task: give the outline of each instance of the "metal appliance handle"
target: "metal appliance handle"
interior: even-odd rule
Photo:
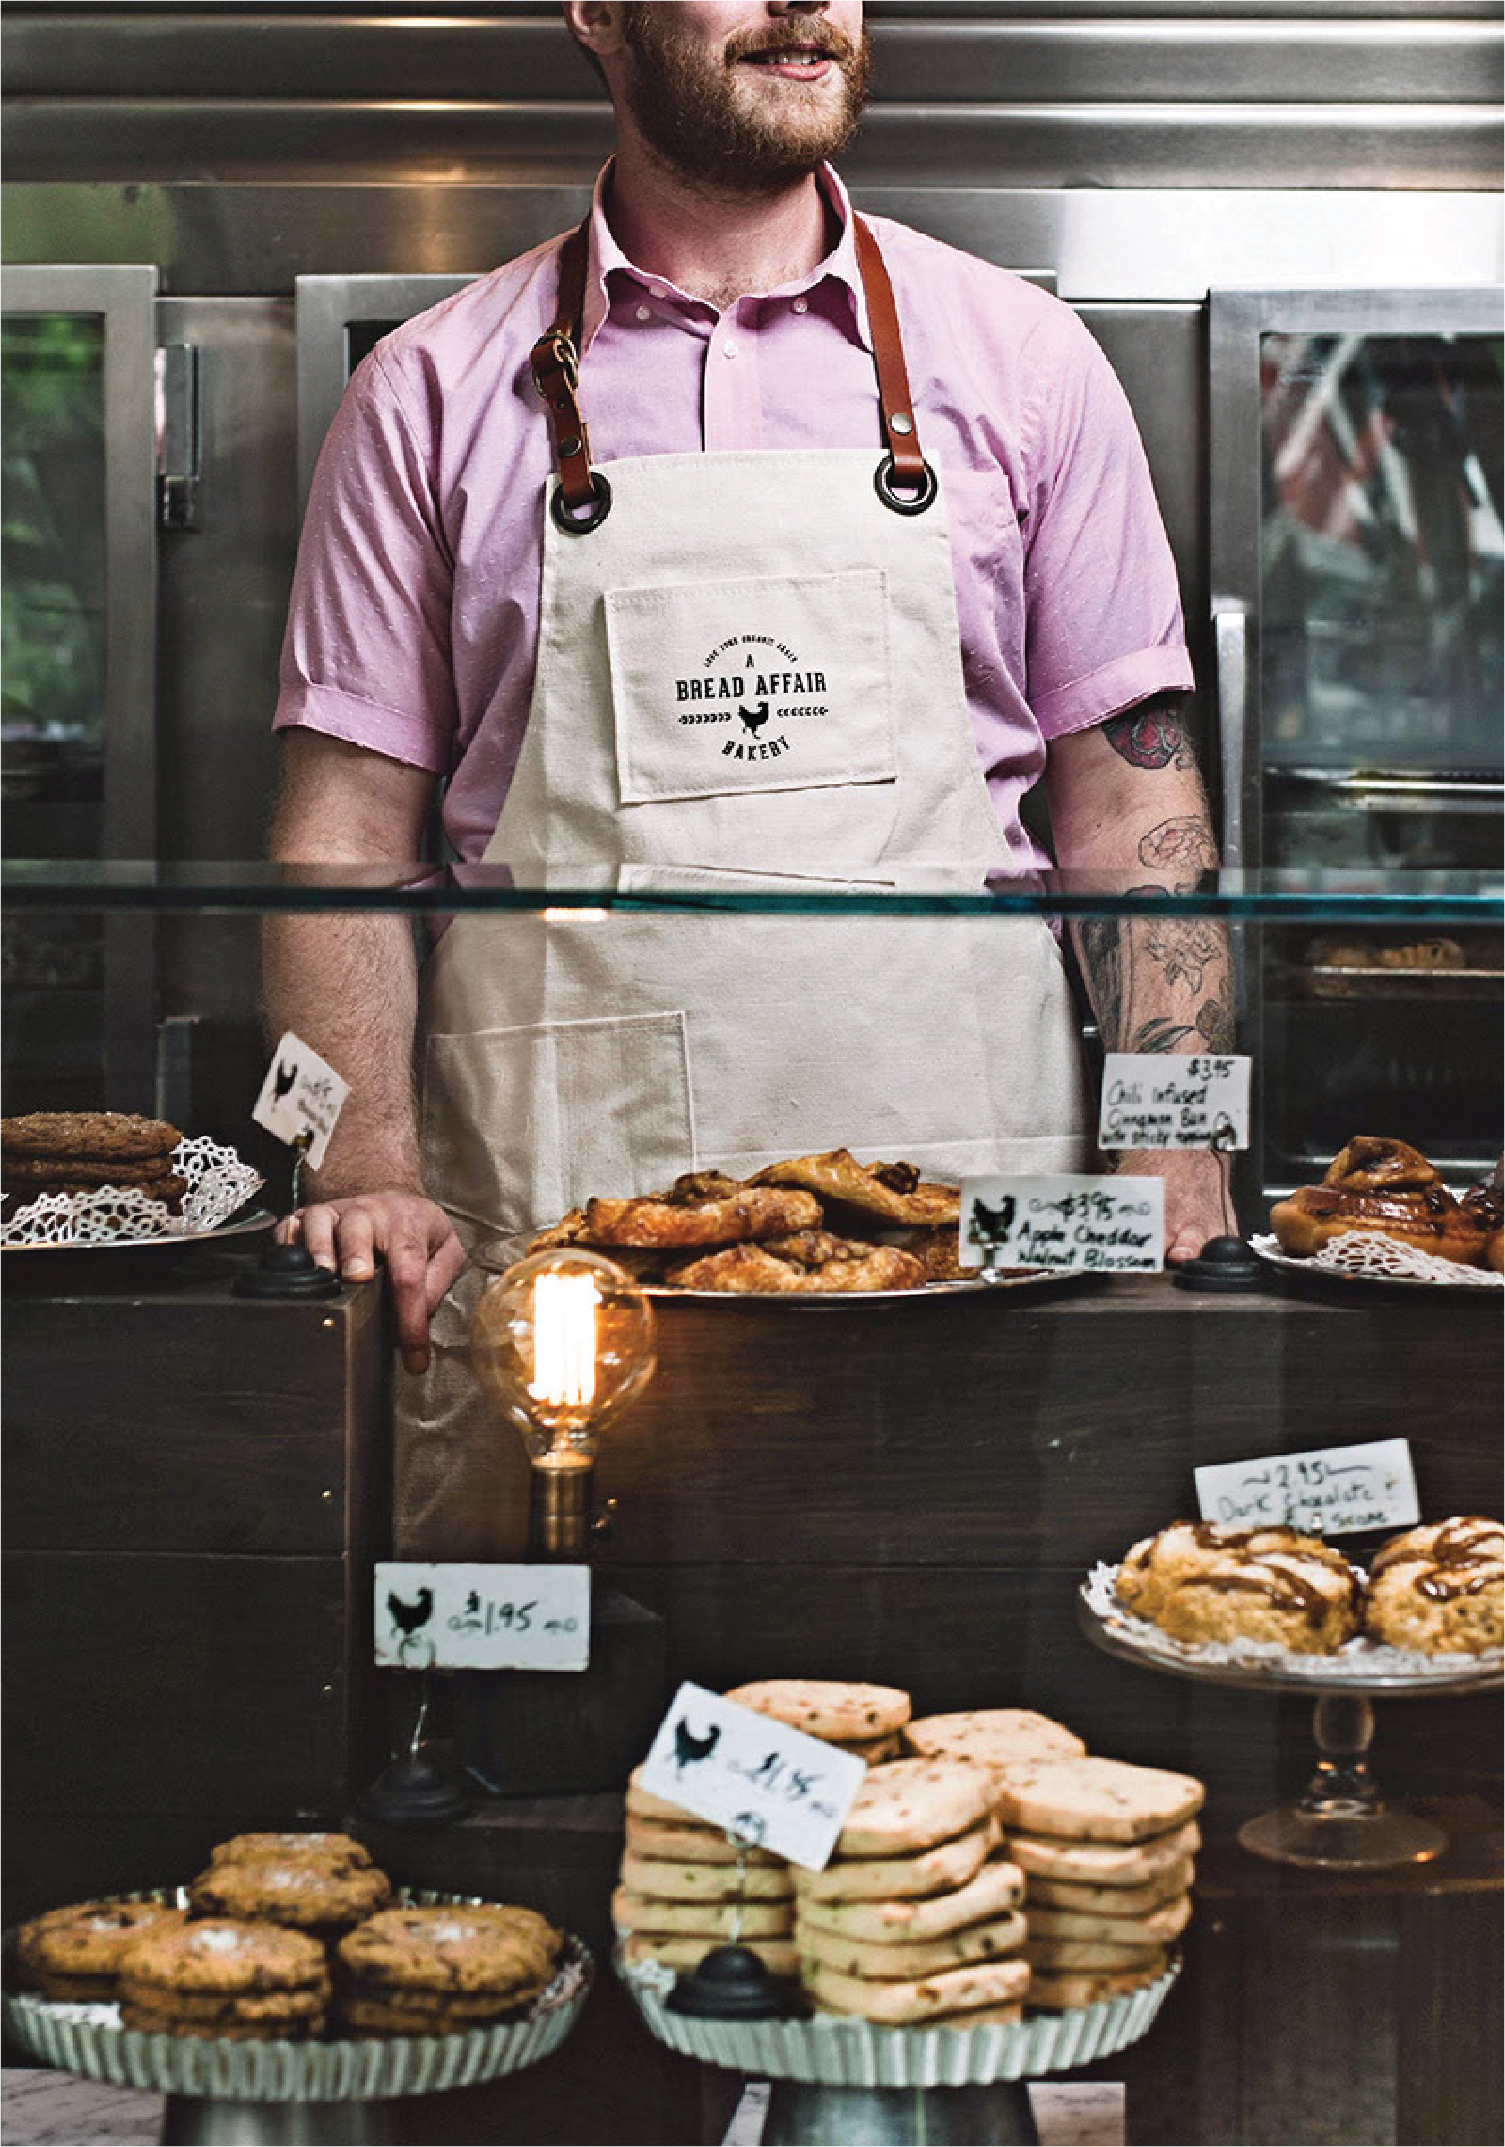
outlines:
[[[1225,867],[1241,869],[1248,861],[1246,857],[1245,793],[1248,728],[1248,609],[1236,599],[1214,598],[1212,614],[1219,755],[1223,800],[1222,860]]]

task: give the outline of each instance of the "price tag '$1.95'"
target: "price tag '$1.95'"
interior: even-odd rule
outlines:
[[[680,1687],[655,1738],[641,1773],[642,1787],[751,1845],[763,1847],[804,1867],[819,1871],[829,1861],[848,1811],[867,1770],[862,1758],[687,1682]]]

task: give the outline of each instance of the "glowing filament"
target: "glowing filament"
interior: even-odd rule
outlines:
[[[557,1406],[586,1406],[594,1400],[596,1385],[596,1295],[594,1279],[590,1274],[544,1273],[536,1279],[534,1306],[534,1377],[528,1389],[533,1398]]]

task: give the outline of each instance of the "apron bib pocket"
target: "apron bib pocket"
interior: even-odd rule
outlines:
[[[892,783],[897,779],[889,684],[887,575],[881,568],[847,572],[609,589],[604,594],[620,802],[635,804],[842,785]]]

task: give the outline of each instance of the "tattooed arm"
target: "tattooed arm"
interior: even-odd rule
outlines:
[[[1205,793],[1179,714],[1179,696],[1151,699],[1089,730],[1052,741],[1046,779],[1056,860],[1061,871],[1106,879],[1117,891],[1191,889],[1219,860]],[[1128,1052],[1225,1052],[1233,1049],[1233,983],[1226,930],[1214,919],[1191,917],[1120,918],[1088,917],[1073,922],[1073,938],[1106,1050]],[[1226,1231],[1221,1160],[1203,1151],[1124,1151],[1119,1170],[1166,1179],[1166,1259],[1176,1263],[1193,1258],[1207,1239]]]

